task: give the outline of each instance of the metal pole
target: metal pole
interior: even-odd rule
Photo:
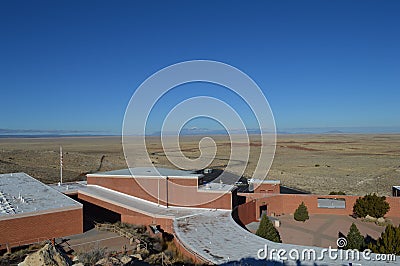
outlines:
[[[60,184],[64,183],[63,182],[63,157],[62,150],[62,146],[60,146]]]
[[[166,206],[168,209],[168,175],[166,178]]]

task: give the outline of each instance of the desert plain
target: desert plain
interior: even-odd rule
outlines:
[[[400,185],[400,134],[324,134],[294,135],[286,134],[277,136],[276,151],[267,179],[280,180],[282,185],[307,191],[312,193],[327,194],[333,191],[342,191],[347,194],[358,195],[364,195],[368,193],[374,193],[387,196],[391,194],[391,186]],[[64,137],[42,138],[0,138],[0,173],[24,172],[46,183],[57,183],[60,178],[60,160],[59,147],[63,147],[63,178],[64,182],[84,180],[87,173],[127,168],[121,137],[115,136],[101,136],[99,137]],[[146,141],[148,154],[151,161],[155,166],[176,168],[167,158],[159,137],[147,137]],[[231,148],[231,144],[229,138],[225,136],[209,136],[215,141],[216,154],[209,167],[214,168],[224,168],[229,160]],[[259,137],[253,135],[250,139],[250,157],[237,160],[235,164],[245,168],[243,175],[248,178],[252,177],[255,167],[258,162],[261,146]],[[200,155],[199,141],[203,136],[182,136],[180,140],[180,148],[183,154],[189,158],[195,159]],[[247,146],[242,143],[233,144]],[[137,166],[141,166],[139,161]]]

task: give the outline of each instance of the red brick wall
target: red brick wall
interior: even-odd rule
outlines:
[[[12,219],[0,220],[0,249],[5,249],[8,242],[10,248],[12,247],[34,243],[49,239],[83,233],[83,211],[81,207],[80,209],[68,210],[60,211],[29,216]]]
[[[243,225],[246,225],[252,222],[257,221],[256,210],[256,202],[255,200],[244,203],[238,206],[237,210],[239,219]]]
[[[168,206],[175,206],[198,207],[207,208],[232,209],[232,197],[231,193],[225,193],[202,191],[198,191],[197,184],[197,179],[170,178],[168,184]],[[97,185],[117,191],[156,203],[167,205],[167,184],[165,179],[139,178],[141,179],[114,177],[102,177],[88,176],[88,184]],[[159,200],[158,198],[151,195],[159,195]]]
[[[184,256],[191,259],[193,263],[203,265],[203,264],[208,265],[209,263],[205,260],[204,260],[196,254],[185,247],[176,236],[175,234],[173,242],[174,240],[175,245],[180,253]]]
[[[400,217],[400,197],[387,197],[386,200],[389,204],[390,205],[390,209],[388,213],[385,215],[388,217]]]
[[[262,193],[275,194],[279,194],[280,192],[280,185],[278,184],[261,184],[257,186],[259,187],[255,187],[254,192],[255,193]]]
[[[249,199],[256,199],[256,217],[259,217],[259,207],[266,204],[268,206],[267,211],[268,215],[272,215],[293,214],[301,202],[304,202],[307,207],[310,214],[326,214],[349,215],[353,214],[353,206],[359,196],[316,195],[287,194],[265,196],[265,194],[257,193],[248,195]],[[318,208],[318,204],[317,202],[318,198],[344,198],[346,201],[346,209],[340,209]],[[387,197],[386,199],[391,208],[386,215],[388,217],[400,217],[400,198],[396,197]]]
[[[133,178],[123,178],[111,177],[113,178],[105,177],[99,177],[87,176],[87,183],[93,185],[98,185],[107,188],[130,195],[139,197],[148,201],[157,202],[157,198],[150,195],[147,191],[142,188],[145,187],[150,190],[151,194],[157,195],[158,191],[157,190],[158,185],[158,181],[155,179],[140,180],[140,184]],[[165,183],[160,181],[160,199],[165,199],[165,194],[166,190]]]

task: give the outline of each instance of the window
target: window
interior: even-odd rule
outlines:
[[[346,202],[344,198],[318,198],[318,208],[322,208],[341,209],[345,209],[346,207]]]

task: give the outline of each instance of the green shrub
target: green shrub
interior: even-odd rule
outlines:
[[[364,217],[368,215],[376,218],[383,217],[389,211],[390,207],[388,202],[386,202],[386,197],[382,196],[383,197],[380,197],[375,194],[370,194],[356,200],[356,202],[353,207],[353,212],[356,217]]]
[[[385,230],[377,240],[376,244],[370,244],[368,248],[372,250],[372,251],[376,253],[387,254],[391,254],[400,255],[400,228],[389,224],[385,229]]]
[[[346,195],[346,193],[342,191],[339,191],[335,192],[337,191],[333,191],[328,194],[330,195]]]
[[[294,214],[294,219],[297,221],[301,221],[303,222],[309,219],[308,209],[307,208],[303,201],[296,210]]]
[[[346,237],[347,241],[347,245],[342,249],[356,249],[360,251],[362,251],[363,250],[365,246],[365,242],[364,238],[361,234],[357,227],[353,222]]]
[[[262,217],[259,227],[256,233],[256,235],[269,240],[272,241],[280,243],[282,242],[278,231],[274,226],[272,223],[265,214]]]

